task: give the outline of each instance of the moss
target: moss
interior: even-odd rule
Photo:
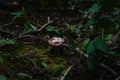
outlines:
[[[27,53],[33,52],[34,53],[38,53],[42,54],[48,52],[50,50],[48,49],[41,48],[43,49],[41,49],[31,45],[24,45],[19,48],[15,50],[15,54],[19,55],[19,56],[24,54]]]
[[[33,58],[29,57],[30,58],[34,61],[34,62],[40,66],[41,66],[42,61],[43,62],[47,64],[48,71],[52,72],[54,69],[55,68],[59,65],[61,64],[65,66],[62,67],[62,69],[65,69],[69,66],[66,60],[63,58],[59,56],[54,56],[56,55],[53,56],[50,52],[51,48],[49,46],[47,49],[38,47],[31,45],[24,45],[19,48],[15,50],[15,55],[19,56],[23,56],[27,57],[32,54],[32,57]],[[33,54],[31,53],[35,53]]]
[[[55,55],[50,52],[51,48],[49,46],[47,49],[39,47],[32,45],[24,45],[22,46],[21,46],[13,51],[14,52],[14,56],[16,57],[9,56],[11,57],[4,56],[4,62],[2,63],[0,63],[0,74],[6,74],[4,75],[8,74],[8,75],[10,74],[15,76],[12,78],[17,77],[17,76],[14,75],[21,72],[24,73],[30,74],[29,73],[34,76],[34,74],[33,74],[36,69],[35,66],[36,65],[36,66],[39,70],[39,68],[44,68],[41,63],[43,62],[48,65],[47,66],[48,73],[50,73],[50,75],[54,75],[54,74],[58,73],[58,74],[65,69],[67,69],[69,66],[66,60],[61,56]],[[27,60],[28,58],[33,61],[33,62],[30,62],[31,61]],[[32,63],[34,62],[35,64],[35,65]],[[59,68],[58,70],[59,67],[60,66],[60,70]],[[60,65],[62,65],[61,67]],[[10,79],[12,80],[14,79],[12,79]],[[57,73],[56,71],[57,70]]]

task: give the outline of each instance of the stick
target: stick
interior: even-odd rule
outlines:
[[[56,19],[49,21],[47,22],[49,23],[44,24],[42,27],[37,30],[38,31],[40,31],[48,25],[57,19],[59,18],[56,18]]]

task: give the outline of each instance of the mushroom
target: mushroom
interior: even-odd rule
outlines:
[[[48,40],[49,44],[51,44],[53,46],[60,46],[64,41],[65,40],[59,37],[53,37]]]
[[[61,48],[62,50],[61,46],[64,41],[64,39],[60,37],[53,37],[49,39],[48,38],[48,42],[51,46],[52,44],[52,50],[51,48],[52,53],[58,53],[59,55],[60,51],[62,51]]]

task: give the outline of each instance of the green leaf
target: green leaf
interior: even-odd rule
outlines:
[[[24,24],[25,29],[23,29],[27,32],[30,32],[29,27],[29,26],[28,22]]]
[[[55,29],[51,26],[48,26],[46,27],[47,31],[53,31]]]
[[[120,23],[117,23],[115,28],[118,30],[120,30]]]
[[[71,24],[66,23],[64,24],[68,29],[70,25]]]
[[[11,14],[17,17],[21,17],[22,13],[23,12],[12,12]]]
[[[102,39],[97,38],[94,40],[94,44],[96,49],[101,51],[106,52],[108,51],[108,46],[106,44]]]
[[[41,64],[45,69],[48,69],[47,65],[43,60]]]
[[[14,40],[6,40],[2,39],[1,41],[0,39],[0,44],[16,44],[16,41]]]
[[[26,11],[24,7],[21,8],[23,9],[19,12],[11,12],[11,15],[13,15],[17,17],[21,17],[23,14],[25,16],[26,15]]]
[[[104,40],[109,40],[114,36],[112,34],[108,34],[104,36]]]
[[[70,10],[74,10],[75,8],[75,6],[71,6],[67,8]]]
[[[54,32],[58,34],[60,34],[60,30],[59,29],[55,29],[55,28],[51,26],[47,26],[46,29],[47,31]]]
[[[26,16],[27,12],[25,8],[22,6],[22,11],[21,12],[23,16]]]
[[[37,29],[35,27],[31,25],[29,21],[28,21],[24,24],[25,30],[24,28],[25,32],[30,32],[34,30],[35,29]],[[33,29],[33,27],[34,27],[34,28]]]
[[[37,26],[35,26],[32,24],[30,24],[30,25],[33,30],[37,30]]]
[[[102,7],[100,5],[95,3],[96,4],[93,4],[91,8],[88,10],[91,12],[95,12],[100,11],[98,10]]]
[[[60,34],[60,30],[58,29],[54,29],[53,31],[58,34]]]
[[[76,29],[76,28],[77,27],[72,25],[68,28],[73,31]]]
[[[93,52],[95,51],[94,41],[93,43],[93,41],[89,43],[87,47],[87,53],[88,55]]]
[[[82,27],[82,25],[78,26],[75,30],[75,34],[78,36],[80,36],[81,33],[80,30]]]
[[[86,11],[84,11],[84,14],[83,19],[86,18],[89,14],[89,13],[93,12],[91,13],[93,14],[100,10],[101,6],[100,5],[95,3],[96,4],[93,4],[91,8],[90,8]]]
[[[90,40],[91,39],[87,39],[85,40],[84,40],[80,47],[80,49],[81,51],[85,49],[86,46]]]
[[[90,18],[92,19],[89,19],[85,26],[87,27],[85,28],[88,28],[95,23],[95,19],[94,18]]]
[[[96,39],[88,44],[87,50],[87,54],[89,54],[95,51],[95,50],[99,50],[103,52],[107,52],[109,49],[105,42],[101,39],[97,38]]]
[[[69,29],[73,31],[76,29],[76,26],[68,24],[69,23],[65,23],[65,26]]]

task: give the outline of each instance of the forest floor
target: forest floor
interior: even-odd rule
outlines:
[[[0,14],[0,39],[2,40],[4,39],[9,41],[7,42],[3,41],[5,42],[0,41],[0,80],[120,80],[120,54],[113,55],[109,55],[105,54],[105,55],[98,56],[95,58],[100,58],[97,64],[96,62],[95,68],[89,69],[86,59],[88,58],[88,56],[84,48],[83,51],[78,50],[80,45],[81,45],[83,41],[90,38],[91,41],[96,38],[99,34],[100,31],[95,31],[91,32],[90,30],[84,30],[84,28],[81,28],[80,32],[80,35],[78,31],[77,37],[73,27],[78,26],[82,23],[83,24],[87,22],[80,19],[82,14],[80,14],[75,12],[71,12],[70,16],[66,10],[66,12],[60,11],[52,12],[54,11],[42,11],[35,7],[31,7],[30,11],[25,12],[23,9],[24,14],[23,14],[19,18],[19,13],[15,13],[7,11],[1,11]],[[49,39],[53,37],[59,37],[65,40],[64,41],[60,46],[54,46],[49,43]],[[120,51],[120,46],[116,46],[106,42],[106,43],[110,48],[115,49],[116,49],[118,54]],[[120,37],[120,32],[113,34],[117,38],[118,42],[120,42],[119,35]],[[98,54],[101,54],[101,51],[97,51]],[[71,29],[66,28],[71,25]],[[111,38],[114,39],[115,37]]]

